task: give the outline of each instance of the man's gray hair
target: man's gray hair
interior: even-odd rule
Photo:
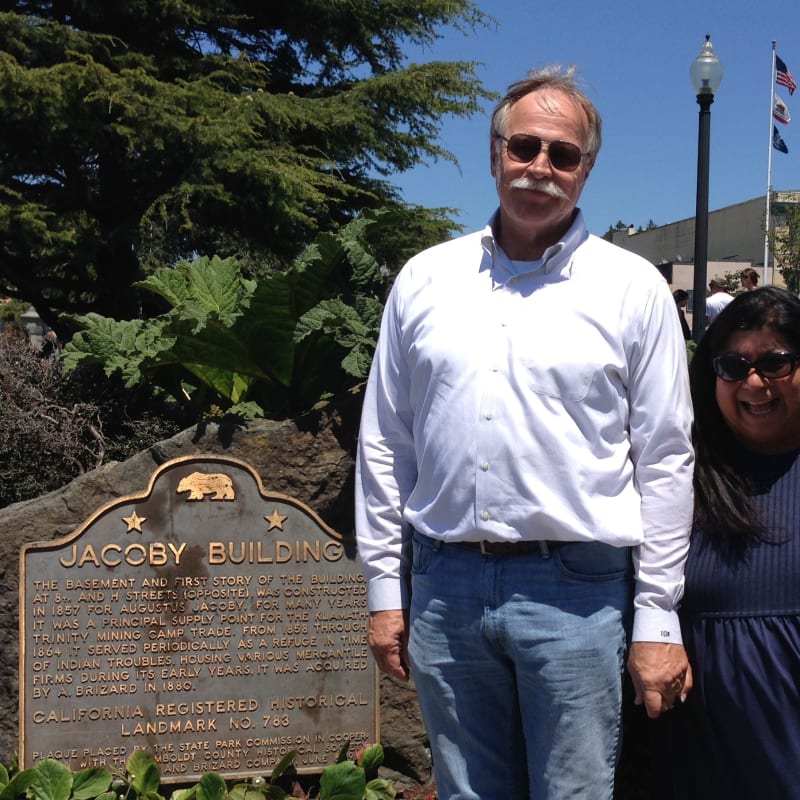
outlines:
[[[511,85],[494,110],[491,122],[491,138],[505,135],[508,115],[511,108],[515,103],[530,93],[542,90],[558,91],[573,100],[584,112],[587,118],[589,130],[586,145],[588,153],[594,158],[601,147],[601,136],[602,120],[595,106],[578,84],[575,75],[575,66],[563,68],[557,65],[551,65],[538,70],[531,70],[526,78]]]

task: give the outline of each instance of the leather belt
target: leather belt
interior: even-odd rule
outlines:
[[[452,542],[458,546],[478,551],[484,554],[502,557],[538,553],[543,557],[549,557],[551,552],[560,546],[562,542],[542,540],[526,540],[514,542],[503,542],[483,540],[478,542],[466,541]]]

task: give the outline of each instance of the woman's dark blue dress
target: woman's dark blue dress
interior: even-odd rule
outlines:
[[[800,459],[798,451],[778,456],[746,454],[747,473],[754,488],[752,499],[766,532],[739,549],[726,546],[719,538],[694,530],[686,572],[686,589],[680,612],[683,636],[694,674],[694,688],[685,704],[667,713],[657,727],[659,773],[655,778],[662,788],[670,786],[673,798],[713,800],[800,799]]]

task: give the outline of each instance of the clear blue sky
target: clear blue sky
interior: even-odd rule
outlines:
[[[650,218],[660,225],[695,216],[699,108],[688,72],[708,33],[723,66],[723,81],[711,108],[710,211],[766,194],[770,131],[770,73],[772,44],[800,85],[800,4],[795,0],[673,0],[665,2],[574,0],[570,3],[523,0],[476,0],[477,6],[497,20],[496,25],[468,36],[451,30],[432,48],[409,52],[409,61],[464,60],[483,62],[477,71],[486,88],[499,92],[534,68],[553,63],[575,66],[587,92],[603,116],[603,146],[580,201],[591,231],[601,235],[616,221],[646,226]],[[482,227],[496,206],[496,192],[488,169],[488,108],[470,119],[446,119],[439,141],[458,157],[459,167],[441,161],[392,178],[407,201],[431,207],[447,206],[462,210],[456,220],[470,230]],[[772,185],[775,190],[800,189],[800,88],[792,96],[780,85],[777,92],[787,104],[794,119],[787,125],[776,124],[789,150],[788,156],[773,149]]]

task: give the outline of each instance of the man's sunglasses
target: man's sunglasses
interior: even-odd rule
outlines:
[[[547,153],[551,166],[560,171],[574,171],[579,166],[584,155],[578,146],[572,143],[558,140],[552,141],[545,140],[538,136],[526,134],[515,134],[510,137],[506,137],[495,132],[496,137],[506,142],[508,156],[514,161],[521,163],[528,163],[534,161],[541,151],[543,144],[547,145]]]
[[[781,352],[768,353],[751,362],[740,354],[734,352],[722,354],[713,359],[713,364],[716,375],[722,380],[730,382],[744,381],[753,369],[760,377],[766,380],[783,378],[789,376],[795,369],[800,359],[800,354]]]

